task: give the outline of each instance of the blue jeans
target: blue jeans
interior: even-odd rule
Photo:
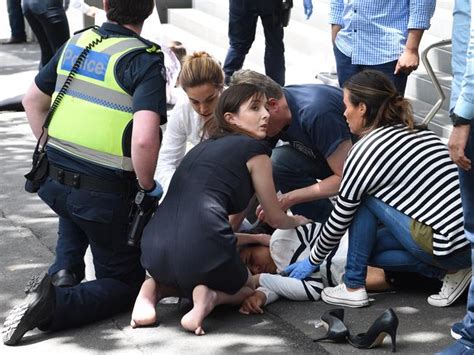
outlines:
[[[245,58],[254,41],[258,17],[260,17],[262,22],[265,38],[265,50],[264,61],[266,74],[275,81],[282,86],[285,84],[285,69],[284,46],[283,40],[284,32],[281,20],[281,1],[277,0],[229,0],[229,22],[228,33],[230,46],[225,59],[223,69],[227,79],[236,71],[242,68]]]
[[[472,257],[474,261],[474,167],[471,167],[471,170],[465,171],[459,168],[460,185],[463,208],[466,238],[471,242]],[[474,347],[474,283],[471,279],[471,284],[469,290],[467,302],[467,312],[463,320],[464,329],[461,332],[463,336],[460,341],[463,342],[469,346]],[[471,122],[470,136],[465,150],[466,156],[474,163],[474,124]]]
[[[56,296],[56,305],[53,315],[52,323],[46,328],[50,330],[59,330],[72,327],[76,327],[109,317],[129,309],[133,304],[144,278],[145,274],[140,262],[140,250],[126,245],[129,207],[129,197],[122,194],[104,193],[78,189],[63,185],[48,177],[38,192],[39,196],[60,216],[60,236],[63,240],[63,245],[69,245],[70,249],[57,249],[57,263],[70,263],[68,257],[76,258],[75,262],[80,262],[79,256],[83,254],[84,250],[74,252],[73,245],[83,246],[84,238],[91,247],[97,280],[83,283],[67,288],[55,288]]]
[[[399,94],[403,96],[405,92],[408,75],[404,73],[399,73],[395,75],[394,72],[397,62],[395,61],[377,65],[360,65],[352,64],[351,58],[343,54],[334,44],[333,49],[336,62],[338,79],[340,87],[343,87],[344,83],[355,74],[366,69],[379,70],[388,76],[394,84]]]
[[[23,0],[23,13],[36,37],[40,46],[41,51],[40,68],[47,64],[60,47],[69,39],[69,29],[68,22],[63,5],[62,0]]]
[[[350,288],[357,288],[365,286],[368,265],[379,267],[387,270],[415,272],[428,277],[437,278],[444,276],[447,270],[452,269],[456,270],[469,267],[471,263],[470,252],[466,251],[438,260],[431,254],[422,249],[413,239],[410,232],[411,218],[402,213],[396,209],[373,197],[367,196],[363,200],[356,213],[349,229],[349,244],[346,268],[344,279],[346,286]],[[385,228],[378,228],[379,221],[383,224]]]
[[[21,0],[7,0],[7,9],[9,18],[9,22],[11,30],[11,37],[15,38],[26,39],[25,25],[24,20],[21,4]]]
[[[318,161],[305,155],[289,145],[285,145],[273,149],[271,157],[273,170],[273,175],[277,191],[279,190],[283,193],[315,184],[318,178],[320,180],[332,175],[333,173],[325,160]],[[318,222],[323,223],[328,219],[333,207],[332,203],[327,199],[323,199],[299,204],[291,207],[291,211],[295,214],[299,214]]]

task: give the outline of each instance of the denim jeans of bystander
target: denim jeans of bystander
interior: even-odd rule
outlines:
[[[367,196],[361,203],[349,229],[349,245],[345,277],[345,285],[350,288],[358,288],[364,286],[367,272],[367,264],[388,270],[416,272],[427,277],[440,278],[445,275],[447,270],[468,268],[471,262],[469,252],[460,253],[442,260],[437,260],[414,241],[410,231],[411,218],[396,209],[373,197]],[[384,228],[379,228],[379,221],[383,224]]]
[[[366,69],[377,70],[382,72],[390,78],[396,87],[399,94],[403,96],[405,92],[408,75],[403,73],[394,74],[397,61],[394,61],[377,65],[364,65],[352,64],[351,58],[344,54],[334,45],[333,49],[334,51],[336,62],[338,79],[340,87],[342,87],[346,80],[355,74]]]

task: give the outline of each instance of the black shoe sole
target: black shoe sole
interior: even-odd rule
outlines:
[[[15,307],[11,310],[4,323],[2,331],[2,337],[4,345],[16,345],[21,339],[26,332],[39,326],[45,322],[51,314],[45,314],[49,307],[52,309],[52,304],[50,299],[54,294],[52,288],[50,277],[46,274],[41,277],[34,278],[30,284],[29,292],[24,303]]]

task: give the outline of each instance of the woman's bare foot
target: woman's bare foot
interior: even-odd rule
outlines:
[[[181,320],[181,325],[187,330],[193,332],[197,335],[204,335],[205,333],[202,327],[203,321],[208,314],[214,309],[217,304],[217,299],[218,297],[217,292],[210,289],[204,285],[199,285],[194,288],[193,293],[193,309],[183,316]]]
[[[149,278],[143,283],[136,301],[132,312],[131,323],[132,329],[141,326],[147,326],[156,323],[157,316],[156,315],[156,306],[159,292],[158,285],[153,278]]]

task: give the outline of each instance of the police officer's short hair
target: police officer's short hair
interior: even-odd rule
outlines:
[[[116,22],[122,25],[126,25],[128,24],[135,25],[143,23],[147,17],[151,14],[155,5],[153,0],[108,0],[109,4],[109,9],[106,14],[108,20]]]
[[[252,70],[245,69],[235,72],[232,76],[229,85],[246,83],[256,85],[263,88],[265,92],[266,98],[271,98],[280,99],[283,95],[283,91],[281,86],[269,77],[265,75]]]

